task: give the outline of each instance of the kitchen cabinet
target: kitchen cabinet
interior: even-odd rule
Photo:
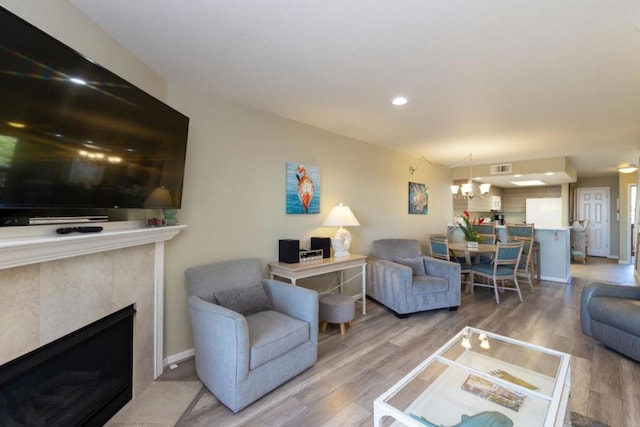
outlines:
[[[491,199],[492,195],[490,193],[483,198],[476,198],[469,200],[468,207],[468,211],[479,212],[491,212]]]
[[[511,188],[505,189],[504,193],[503,208],[504,212],[509,213],[524,213],[526,210],[526,200],[528,197],[528,188]]]
[[[461,212],[465,210],[472,212],[491,212],[491,197],[493,196],[502,197],[503,193],[503,188],[492,186],[488,194],[484,198],[462,199],[454,199],[454,212]],[[479,187],[474,182],[474,193],[479,194]],[[460,185],[457,181],[456,184]],[[503,199],[502,203],[504,203]]]

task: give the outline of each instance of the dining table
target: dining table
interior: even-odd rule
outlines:
[[[497,248],[497,244],[485,244],[479,243],[477,247],[469,247],[466,242],[450,242],[448,244],[449,250],[454,256],[458,256],[456,254],[464,253],[466,263],[470,265],[473,264],[472,255],[476,255],[488,253],[495,253]]]

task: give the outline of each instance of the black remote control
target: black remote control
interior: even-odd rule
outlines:
[[[100,226],[80,226],[76,227],[68,227],[55,229],[58,234],[68,234],[72,232],[87,233],[93,233],[100,232],[104,229]]]

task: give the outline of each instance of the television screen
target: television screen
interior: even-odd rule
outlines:
[[[0,130],[0,209],[99,209],[122,208],[180,208],[181,202],[189,118],[182,114],[4,9],[0,8]],[[151,194],[160,187],[166,189],[160,199]]]

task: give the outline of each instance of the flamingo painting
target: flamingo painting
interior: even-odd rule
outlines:
[[[294,162],[287,162],[287,193],[286,198],[288,214],[298,214],[319,213],[320,200],[320,175],[319,168],[315,166],[309,166]]]
[[[298,181],[297,192],[299,200],[303,207],[305,213],[308,213],[309,209],[309,205],[313,197],[315,188],[313,180],[307,175],[307,169],[302,165],[298,165],[297,170],[296,177]]]

